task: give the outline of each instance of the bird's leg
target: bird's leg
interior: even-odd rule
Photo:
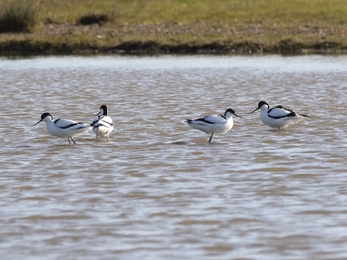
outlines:
[[[69,137],[74,144],[76,144],[75,140],[71,137]]]
[[[212,140],[214,133],[212,133],[209,140],[209,143],[212,143]]]
[[[68,137],[69,144],[71,144],[70,139],[70,137]]]

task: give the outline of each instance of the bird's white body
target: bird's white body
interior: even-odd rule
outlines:
[[[113,131],[114,127],[111,117],[107,116],[96,116],[93,121],[92,126],[93,124],[93,131],[95,132],[97,139],[99,135],[101,137],[105,137],[108,139],[111,132]]]
[[[258,108],[255,110],[259,109],[261,110],[260,117],[260,118],[262,122],[270,127],[275,128],[280,128],[278,129],[284,128],[292,124],[296,124],[302,120],[306,117],[309,117],[306,115],[301,115],[289,109],[287,109],[281,106],[278,106],[271,108],[269,106],[266,102],[262,101],[258,103]]]
[[[192,128],[200,130],[206,133],[206,134],[219,133],[225,133],[229,131],[233,126],[233,118],[230,116],[229,118],[222,115],[210,115],[203,118],[199,118],[194,120],[188,121],[188,123]]]
[[[113,121],[111,117],[107,115],[107,108],[104,104],[100,107],[100,111],[94,119],[91,125],[93,126],[93,131],[95,132],[96,136],[96,138],[101,137],[107,138],[107,140],[109,140],[109,136],[112,131],[113,131],[114,127]]]
[[[225,133],[231,130],[234,124],[232,116],[233,114],[237,116],[235,113],[235,111],[229,108],[230,109],[227,109],[224,115],[210,115],[205,117],[192,120],[187,120],[188,125],[195,129],[201,130],[207,134],[211,134],[209,141],[211,144],[213,136],[216,133]]]
[[[92,129],[91,125],[78,122],[71,120],[61,119],[57,119],[53,121],[53,117],[48,113],[44,113],[41,117],[41,120],[35,124],[35,125],[43,121],[46,123],[46,127],[48,132],[52,135],[58,137],[63,137],[61,138],[67,137],[70,143],[70,139],[75,143],[73,139],[74,136],[87,132]]]

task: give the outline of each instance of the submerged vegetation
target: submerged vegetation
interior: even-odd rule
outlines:
[[[97,0],[40,0],[31,5],[35,9],[30,9],[35,19],[25,27],[20,28],[19,23],[23,19],[18,19],[8,23],[5,31],[4,23],[0,23],[1,36],[0,41],[0,52],[5,53],[82,53],[101,52],[110,53],[114,52],[129,53],[262,53],[347,52],[347,6],[344,0],[309,0],[305,1],[293,0],[160,0]],[[18,3],[24,4],[27,0],[7,0],[6,5]],[[0,21],[4,18],[3,11],[0,15]]]

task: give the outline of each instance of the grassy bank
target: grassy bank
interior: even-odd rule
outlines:
[[[0,33],[0,53],[91,53],[95,52],[146,53],[260,53],[343,53],[347,51],[347,5],[345,0],[203,0],[97,0],[41,0],[34,3],[36,12],[37,22],[30,32],[20,33]],[[107,16],[107,22],[101,24],[81,25],[78,22],[81,17],[88,14],[102,14]]]

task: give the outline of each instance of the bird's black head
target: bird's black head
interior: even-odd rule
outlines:
[[[269,108],[269,106],[265,101],[261,101],[258,103],[258,107],[256,109],[249,113],[247,114],[250,114],[256,111],[262,107],[263,105],[267,105]]]
[[[228,113],[235,114],[235,112],[232,108],[229,108],[225,111],[224,116],[228,115],[226,114]]]
[[[228,113],[230,113],[238,117],[242,118],[242,117],[236,114],[236,112],[231,108],[229,108],[225,111],[224,116],[227,116]]]
[[[268,103],[264,101],[260,101],[258,104],[258,109],[262,107],[263,105],[267,105],[269,107]]]
[[[47,113],[43,113],[41,116],[41,121],[48,116],[49,116],[53,119],[52,115],[51,114],[46,112]]]
[[[100,112],[96,115],[102,115],[107,116],[108,112],[107,107],[106,105],[102,105],[100,108]]]
[[[51,117],[53,121],[53,118],[50,113],[46,113],[48,112],[44,113],[41,115],[41,119],[35,124],[33,126],[37,125],[38,124],[42,121],[47,117]]]

